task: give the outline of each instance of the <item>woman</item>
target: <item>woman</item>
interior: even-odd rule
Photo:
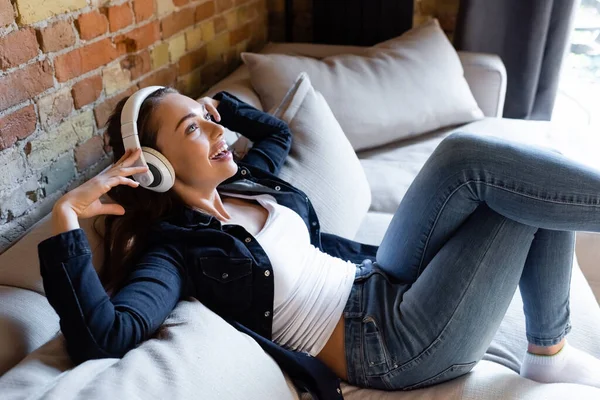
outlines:
[[[134,165],[141,151],[125,151],[120,122],[125,99],[118,104],[106,128],[116,165],[63,196],[53,208],[54,236],[39,243],[38,251],[47,299],[57,311],[70,356],[77,362],[104,357],[119,357],[153,335],[180,299],[193,295],[240,330],[252,336],[302,388],[323,399],[341,398],[340,378],[362,387],[392,390],[406,390],[433,385],[465,374],[483,357],[519,284],[522,292],[529,344],[520,375],[541,382],[570,382],[600,387],[600,361],[566,343],[569,324],[569,292],[575,230],[600,231],[600,174],[552,152],[495,139],[453,133],[440,144],[420,172],[396,212],[380,246],[370,246],[319,231],[318,219],[307,195],[277,177],[291,146],[292,135],[286,124],[224,92],[196,101],[168,88],[155,90],[142,103],[136,125],[141,145],[156,149],[171,162],[175,177],[172,188],[163,193],[145,189],[128,177],[149,172],[146,167]],[[100,280],[93,269],[88,242],[76,220],[106,213],[105,262]],[[223,140],[223,125],[248,137],[254,144],[242,160],[234,161]],[[101,204],[98,197],[107,192],[118,204]]]

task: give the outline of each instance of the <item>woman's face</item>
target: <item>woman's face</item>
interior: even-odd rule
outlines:
[[[225,143],[224,136],[224,128],[220,125],[213,122],[205,107],[190,97],[179,94],[169,94],[162,98],[152,117],[151,123],[158,124],[157,145],[159,150],[170,162],[175,170],[176,180],[176,188],[178,183],[198,189],[204,189],[208,192],[212,191],[222,182],[235,174],[238,168],[230,153],[227,157],[218,159],[211,158],[211,156],[217,154]]]

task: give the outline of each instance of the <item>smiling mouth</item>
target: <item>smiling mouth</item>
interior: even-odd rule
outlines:
[[[229,153],[229,148],[226,143],[223,143],[219,149],[216,150],[218,151],[208,158],[211,160],[219,160],[223,158],[228,156],[230,152]]]
[[[229,150],[226,150],[222,151],[216,155],[210,158],[210,160],[220,160],[226,158],[230,153],[230,151]]]

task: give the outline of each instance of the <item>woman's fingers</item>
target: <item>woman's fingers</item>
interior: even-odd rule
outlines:
[[[140,147],[136,149],[126,149],[125,153],[123,155],[114,165],[115,168],[128,167],[133,164],[138,157],[141,152],[141,151]]]
[[[216,107],[211,103],[207,103],[206,106],[207,109],[212,116],[214,118],[216,122],[220,122],[221,118],[219,113],[218,112]]]
[[[106,203],[108,204],[103,204],[100,211],[101,214],[120,215],[126,214],[125,213],[125,209],[121,205],[112,203]]]
[[[150,169],[146,166],[137,166],[133,167],[123,167],[119,168],[117,173],[122,176],[130,176],[136,174],[145,172],[149,170]]]
[[[114,187],[120,185],[127,185],[136,188],[139,186],[139,182],[137,182],[131,179],[127,178],[123,176],[114,176],[110,178],[109,177],[108,183],[110,187]]]
[[[132,165],[138,159],[140,154],[141,154],[141,150],[142,149],[138,148],[133,150],[126,156],[125,160],[121,162],[121,166],[124,167],[128,167]]]

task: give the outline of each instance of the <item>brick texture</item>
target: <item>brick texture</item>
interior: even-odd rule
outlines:
[[[156,0],[156,6],[157,16],[160,17],[168,14],[174,11],[174,5],[172,0]]]
[[[129,55],[121,61],[121,67],[125,70],[129,71],[132,81],[147,73],[151,70],[152,66],[151,63],[150,52],[146,50],[138,54],[133,54]]]
[[[249,38],[251,34],[250,25],[247,24],[243,26],[230,32],[230,45],[236,45],[241,42]]]
[[[101,95],[103,86],[102,85],[102,79],[100,75],[95,75],[78,82],[73,85],[72,91],[72,95],[74,102],[75,107],[78,109],[84,106],[97,100],[100,95]]]
[[[217,16],[214,20],[214,28],[215,34],[218,34],[227,30],[227,24],[226,19],[222,16]]]
[[[154,13],[155,10],[154,5],[154,0],[134,0],[133,5],[134,12],[135,16],[137,22],[140,22],[150,18]]]
[[[189,3],[190,0],[173,0],[174,5],[180,7],[185,5]]]
[[[202,26],[198,26],[193,29],[186,32],[185,34],[186,46],[186,50],[192,50],[198,47],[203,43],[202,34]]]
[[[82,144],[76,147],[74,153],[77,169],[79,171],[83,171],[85,170],[100,160],[105,154],[103,148],[103,141],[101,136],[94,136]]]
[[[64,82],[70,79],[81,75],[102,66],[115,59],[118,55],[117,50],[112,44],[109,38],[108,38],[77,49],[65,54],[58,56],[55,60],[56,77],[60,82]]]
[[[0,78],[0,110],[3,110],[35,96],[53,86],[53,82],[52,69],[46,59],[44,61],[33,64],[17,70]]]
[[[25,172],[25,164],[20,154],[15,147],[13,147],[1,152],[0,153],[0,163],[3,167],[3,172],[0,176],[0,191],[4,190],[13,185],[18,181],[18,179],[23,177]]]
[[[0,27],[2,27],[8,25],[14,21],[14,10],[10,0],[0,0]]]
[[[129,70],[125,70],[121,67],[120,63],[109,66],[103,69],[103,84],[106,95],[109,96],[119,91],[123,88],[129,86],[131,79],[131,74]]]
[[[42,178],[41,179],[44,184],[44,191],[46,196],[48,196],[65,186],[75,175],[75,170],[73,162],[73,156],[68,153],[61,157],[55,162],[49,165],[41,174]]]
[[[3,117],[0,120],[0,151],[10,147],[19,139],[23,139],[27,137],[35,131],[37,118],[33,105],[29,105]]]
[[[6,69],[17,66],[37,56],[39,48],[34,30],[30,28],[16,31],[0,38],[0,69]]]
[[[165,86],[174,86],[178,74],[177,72],[177,68],[174,64],[173,66],[162,69],[152,74],[140,82],[140,88],[156,85]]]
[[[179,60],[179,74],[184,75],[203,65],[206,61],[207,57],[207,52],[206,47],[201,47],[201,48],[185,55]]]
[[[215,14],[215,4],[213,0],[210,1],[205,3],[200,4],[196,7],[195,14],[195,22],[200,22],[211,17]]]
[[[217,8],[218,12],[222,12],[227,10],[234,6],[234,0],[216,0]]]
[[[73,101],[70,89],[66,87],[58,91],[42,98],[37,102],[41,124],[44,129],[55,125],[70,114],[73,109]]]
[[[145,48],[146,48],[155,42],[160,39],[160,33],[158,21],[154,21],[143,26],[126,33],[127,34],[120,35],[114,38],[114,41],[120,53],[136,52]]]
[[[111,99],[106,100],[95,108],[94,113],[96,121],[98,128],[103,128],[106,124],[116,105],[120,100],[132,94],[138,89],[135,85],[127,90],[110,98]]]
[[[161,23],[161,27],[163,38],[168,38],[179,32],[184,29],[194,24],[195,20],[194,13],[186,9],[174,13],[162,19]]]
[[[38,40],[41,46],[42,51],[47,53],[49,52],[53,52],[72,46],[76,40],[72,25],[70,20],[61,20],[37,31]]]
[[[170,58],[169,57],[169,45],[165,42],[158,46],[154,47],[151,54],[152,68],[157,69],[169,63]]]
[[[76,24],[80,34],[80,38],[84,40],[89,40],[99,36],[107,32],[108,24],[106,16],[102,14],[97,11],[93,11],[88,13],[80,15],[77,20]]]
[[[123,4],[114,6],[107,8],[107,15],[109,23],[110,31],[115,32],[124,28],[132,24],[133,22],[133,14],[128,2]]]
[[[28,25],[65,12],[74,11],[86,7],[87,3],[86,0],[46,0],[42,1],[36,0],[15,0],[16,5],[20,16],[19,22],[23,25]]]

